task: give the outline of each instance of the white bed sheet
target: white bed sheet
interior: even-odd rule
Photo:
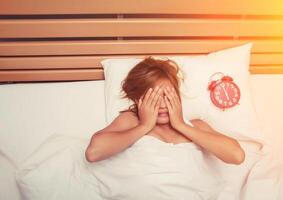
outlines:
[[[260,199],[279,200],[282,195],[282,175],[283,165],[279,165],[268,152],[257,151],[249,146],[242,144],[246,153],[246,158],[244,163],[240,166],[226,164],[221,161],[210,154],[204,154],[196,145],[184,143],[176,145],[163,143],[151,136],[144,136],[130,148],[114,157],[94,164],[92,171],[99,180],[99,186],[102,197],[106,200],[133,200],[142,200],[146,199],[151,200],[172,200],[170,199],[183,200],[187,199],[194,200],[255,200]],[[259,193],[258,189],[261,189]]]
[[[105,117],[103,93],[104,86],[102,81],[85,81],[81,82],[57,83],[23,84],[0,85],[0,97],[1,101],[0,108],[0,119],[1,117],[0,131],[1,153],[7,153],[15,163],[8,162],[7,159],[0,154],[0,199],[18,200],[20,195],[15,187],[13,173],[17,164],[18,165],[32,153],[38,146],[41,143],[52,134],[63,133],[79,136],[83,138],[89,138],[93,132],[97,131],[105,126]],[[281,88],[283,84],[283,75],[252,75],[252,88],[254,100],[257,110],[264,132],[268,135],[271,140],[275,158],[282,161],[283,128],[281,120],[283,109],[283,91]]]

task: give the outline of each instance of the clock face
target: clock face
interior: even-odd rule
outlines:
[[[210,92],[212,102],[218,107],[223,109],[235,106],[239,101],[240,97],[240,91],[238,87],[234,82],[228,81],[222,81],[215,85],[215,89]]]

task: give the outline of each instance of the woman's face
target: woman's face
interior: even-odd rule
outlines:
[[[173,84],[167,79],[159,79],[154,86],[154,89],[157,85],[158,86],[163,89],[162,90],[161,97],[162,97],[161,102],[158,113],[157,122],[155,123],[160,124],[166,124],[170,122],[169,113],[167,112],[169,112],[165,102],[164,95],[165,97],[165,91],[164,91],[167,86],[171,88],[173,87]]]

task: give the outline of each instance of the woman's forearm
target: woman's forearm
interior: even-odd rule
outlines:
[[[223,161],[227,163],[236,164],[240,164],[244,161],[245,157],[245,154],[243,150],[237,141],[237,140],[219,133],[215,131],[216,132],[212,132],[206,131],[196,128],[184,123],[178,126],[178,131],[182,133],[185,136],[190,139],[196,144],[200,146],[204,149],[210,152]]]
[[[103,160],[108,158],[113,155],[118,153],[124,150],[134,143],[140,138],[148,132],[149,132],[148,128],[141,125],[139,125],[126,131],[116,132],[105,132],[101,133],[99,132],[93,135],[91,139],[91,141],[86,151],[86,158],[89,162],[93,162]]]

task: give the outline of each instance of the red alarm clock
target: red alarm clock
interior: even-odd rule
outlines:
[[[240,96],[240,90],[239,88],[230,76],[225,76],[222,72],[218,72],[214,74],[210,77],[210,79],[208,89],[210,92],[210,97],[213,104],[219,108],[224,109],[232,107],[238,104],[239,104]],[[217,74],[221,74],[222,78],[215,80],[211,81],[211,77],[215,76]]]

